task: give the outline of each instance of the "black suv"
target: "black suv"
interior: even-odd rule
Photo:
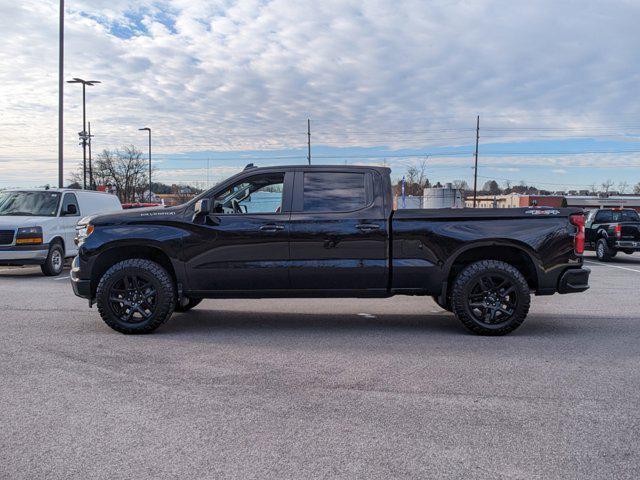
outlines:
[[[587,248],[596,251],[597,258],[601,261],[610,261],[620,251],[630,254],[640,250],[640,216],[637,211],[630,209],[600,209],[590,211],[586,220],[585,231]]]

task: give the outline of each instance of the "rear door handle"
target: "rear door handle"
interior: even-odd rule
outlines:
[[[356,228],[362,231],[367,231],[376,230],[380,228],[381,227],[377,224],[366,223],[360,224],[356,225]]]
[[[260,231],[272,232],[284,230],[285,227],[283,225],[275,224],[267,224],[260,227],[259,228]]]

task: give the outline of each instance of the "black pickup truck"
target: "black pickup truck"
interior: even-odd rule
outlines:
[[[443,309],[453,312],[472,333],[501,336],[514,330],[524,321],[529,309],[531,292],[541,295],[586,291],[590,270],[583,268],[584,218],[580,209],[464,209],[394,210],[389,169],[376,167],[296,166],[257,168],[252,165],[186,204],[172,208],[139,210],[89,217],[79,223],[77,240],[79,252],[73,263],[71,277],[74,293],[97,303],[101,318],[112,328],[123,333],[143,333],[155,330],[175,312],[186,312],[205,298],[321,297],[389,297],[396,294],[432,296]]]
[[[597,258],[601,261],[610,261],[620,251],[630,255],[640,250],[640,215],[634,209],[598,209],[590,211],[587,217],[585,226],[586,248],[596,251]]]

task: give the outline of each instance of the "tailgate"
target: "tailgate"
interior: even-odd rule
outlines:
[[[640,224],[636,223],[621,223],[621,240],[627,240],[640,241]]]

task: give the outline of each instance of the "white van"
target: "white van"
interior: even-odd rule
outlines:
[[[75,243],[76,225],[81,218],[91,214],[106,213],[122,210],[121,203],[115,195],[95,191],[62,189],[30,189],[28,190],[10,190],[0,191],[0,265],[28,265],[39,264],[44,274],[50,276],[58,275],[63,271],[64,258],[76,256],[77,250]]]

